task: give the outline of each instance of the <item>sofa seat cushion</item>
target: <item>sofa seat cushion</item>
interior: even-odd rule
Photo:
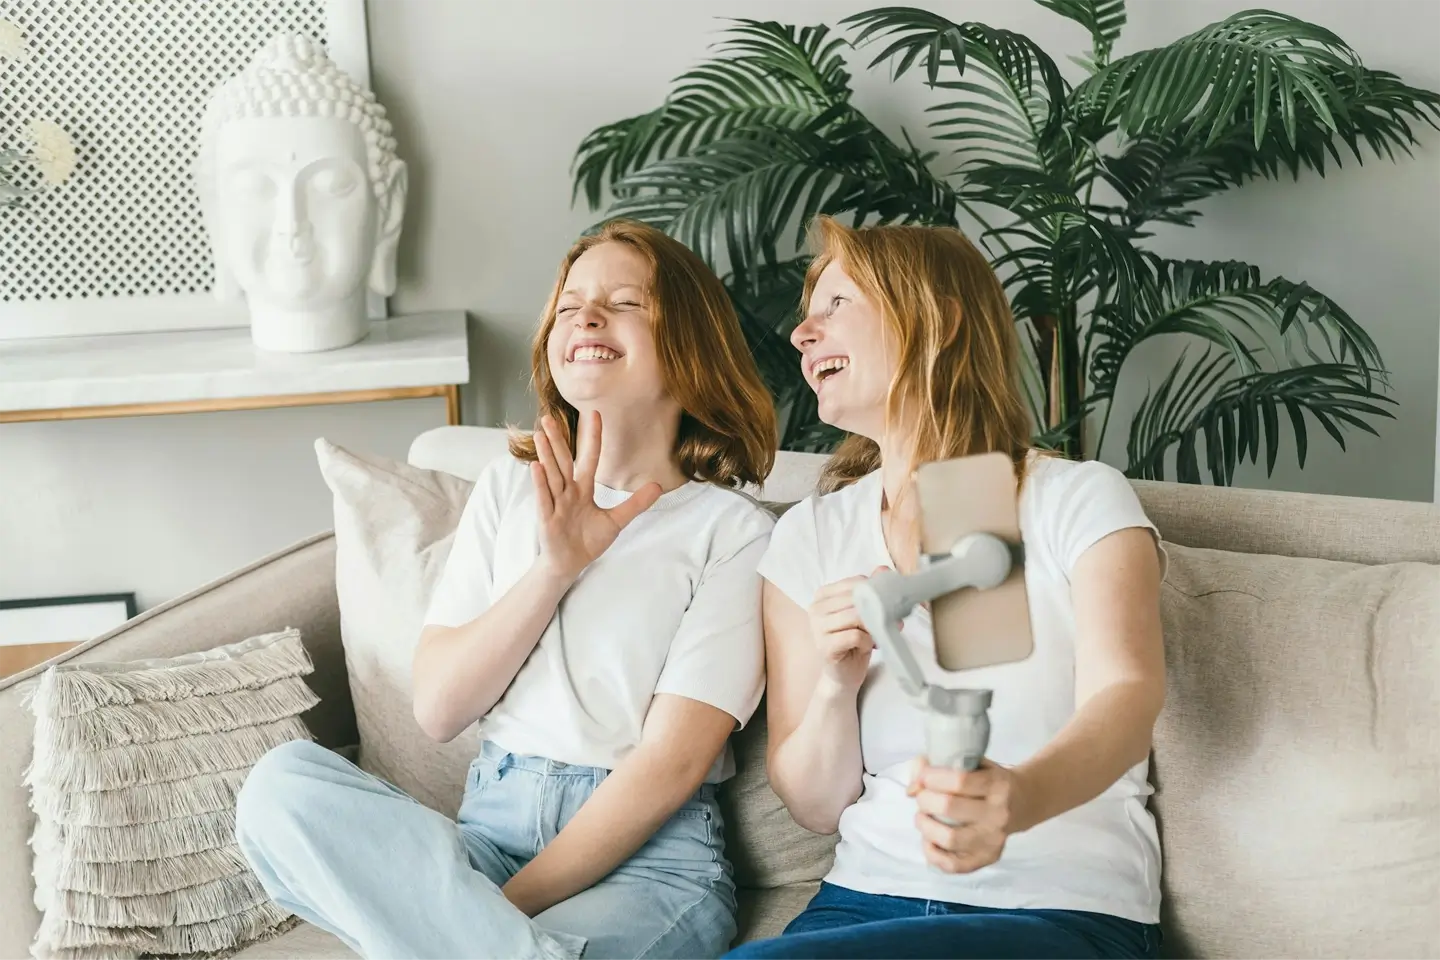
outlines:
[[[337,937],[311,924],[301,923],[281,936],[253,945],[233,956],[238,960],[350,960],[359,956]]]
[[[1171,544],[1171,568],[1162,596],[1169,691],[1154,741],[1155,809],[1162,839],[1167,954],[1187,956],[1431,956],[1440,942],[1440,662],[1440,566],[1420,563],[1373,565],[1198,549]]]

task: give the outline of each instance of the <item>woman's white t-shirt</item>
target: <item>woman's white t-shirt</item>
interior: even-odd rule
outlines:
[[[1137,764],[1095,800],[1008,839],[1000,861],[969,874],[947,874],[927,865],[915,822],[916,804],[906,793],[910,760],[925,753],[924,716],[902,692],[877,648],[859,698],[863,767],[863,795],[841,815],[835,863],[827,881],[862,892],[927,899],[1002,909],[1062,909],[1097,912],[1145,923],[1159,922],[1160,853],[1156,826],[1146,806],[1148,763]],[[920,607],[903,624],[902,637],[915,648],[932,684],[993,689],[989,759],[1007,767],[1025,761],[1053,739],[1074,713],[1076,628],[1069,577],[1080,555],[1109,533],[1137,526],[1155,531],[1124,475],[1104,464],[1036,456],[1030,464],[1018,503],[1035,652],[1025,661],[950,674],[936,666],[929,611]],[[808,608],[819,586],[892,564],[881,527],[882,481],[878,471],[834,493],[801,501],[779,519],[759,571],[798,605]]]
[[[758,565],[774,523],[772,514],[743,494],[704,482],[691,482],[666,494],[622,530],[612,545],[583,572],[562,600],[533,651],[500,700],[480,722],[480,734],[513,754],[538,756],[565,763],[613,769],[637,746],[653,695],[674,694],[709,704],[733,716],[742,727],[756,708],[765,684]],[[527,572],[539,555],[539,523],[529,465],[505,455],[485,467],[466,505],[444,571],[429,603],[425,623],[459,627],[475,619]],[[615,507],[631,494],[595,484],[595,502],[603,507]],[[734,773],[728,746],[707,778],[715,783]]]

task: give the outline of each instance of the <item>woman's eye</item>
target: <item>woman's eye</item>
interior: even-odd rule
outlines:
[[[845,297],[838,295],[832,297],[829,306],[829,312],[833,312],[841,303],[845,302]]]
[[[573,305],[561,306],[557,311],[558,316],[574,311],[579,308]]]
[[[616,301],[616,306],[623,306],[638,307],[639,305],[637,302],[628,300],[624,300],[620,301]]]

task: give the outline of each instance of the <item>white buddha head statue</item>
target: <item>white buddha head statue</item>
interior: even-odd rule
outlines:
[[[214,293],[223,300],[245,296],[256,345],[289,353],[331,349],[357,342],[368,332],[367,291],[387,297],[395,288],[397,251],[407,189],[407,173],[383,107],[326,56],[319,43],[306,36],[279,36],[270,40],[241,72],[220,86],[206,107],[193,176],[214,259]]]

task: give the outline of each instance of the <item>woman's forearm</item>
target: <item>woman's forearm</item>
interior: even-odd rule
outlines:
[[[863,769],[857,699],[859,690],[841,688],[821,675],[817,681],[801,721],[789,735],[770,747],[767,773],[773,788],[798,824],[813,832],[829,835],[837,830],[841,813],[859,798],[862,788]]]
[[[1163,704],[1163,691],[1156,683],[1140,680],[1115,681],[1090,696],[1049,744],[1013,770],[1021,789],[1022,802],[1011,832],[1025,830],[1096,798],[1150,753],[1155,722]]]
[[[416,721],[429,737],[448,742],[497,704],[543,634],[573,579],[554,571],[539,559],[496,603],[474,620],[460,627],[427,626],[414,656],[412,686]]]

